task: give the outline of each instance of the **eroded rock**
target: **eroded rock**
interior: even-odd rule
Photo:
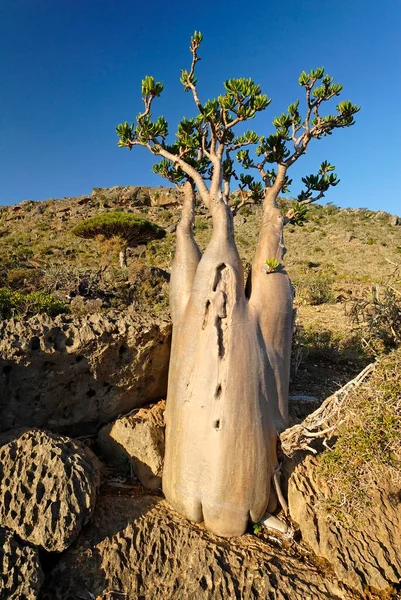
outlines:
[[[303,538],[316,554],[327,559],[332,565],[339,579],[361,592],[367,586],[382,592],[399,583],[401,576],[401,501],[398,490],[392,490],[390,481],[387,490],[372,486],[369,505],[373,508],[361,516],[361,524],[347,530],[337,522],[330,520],[324,510],[324,502],[330,499],[332,494],[329,485],[318,473],[316,459],[308,455],[294,470],[289,480],[288,497],[291,517],[299,525]]]
[[[165,441],[164,428],[164,418],[165,402],[162,401],[150,409],[143,408],[134,414],[118,419],[113,423],[104,427],[99,433],[98,442],[104,456],[107,460],[116,464],[123,470],[128,468],[146,488],[155,489],[161,487]]]
[[[171,510],[163,499],[145,497],[136,499],[110,496],[101,499],[91,523],[82,534],[78,542],[61,559],[43,589],[43,600],[64,600],[68,598],[89,598],[88,591],[95,597],[114,597],[112,593],[131,600],[153,600],[157,598],[168,600],[222,600],[241,598],[245,600],[273,598],[277,600],[349,600],[354,597],[328,574],[323,574],[309,561],[282,547],[274,547],[250,535],[225,540],[209,533],[203,527],[184,520]]]
[[[28,546],[24,546],[17,541],[11,531],[0,527],[0,600],[37,600],[43,580],[43,574],[40,566],[38,550]]]
[[[97,432],[99,426],[152,400],[162,398],[166,393],[170,344],[171,326],[168,321],[158,320],[128,310],[124,315],[116,311],[106,314],[94,314],[81,317],[64,315],[53,319],[45,315],[38,315],[29,319],[2,321],[0,328],[0,432],[20,426],[40,427],[74,436]]]
[[[81,529],[88,521],[94,509],[100,478],[97,458],[83,443],[58,435],[36,429],[10,431],[0,437],[0,526],[9,528],[25,541],[49,551],[63,551],[76,539]]]

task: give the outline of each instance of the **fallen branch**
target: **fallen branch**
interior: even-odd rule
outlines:
[[[345,417],[342,418],[341,411],[343,404],[350,392],[361,385],[364,380],[374,371],[375,364],[371,363],[353,379],[332,395],[326,399],[318,409],[306,417],[303,422],[285,430],[280,436],[281,448],[284,454],[290,457],[297,451],[304,450],[317,454],[317,450],[310,446],[312,440],[324,437],[324,442],[331,438],[336,429],[345,421]]]

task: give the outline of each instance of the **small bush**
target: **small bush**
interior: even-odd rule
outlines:
[[[62,302],[56,299],[52,295],[41,292],[34,292],[27,294],[22,293],[5,288],[0,288],[0,318],[7,319],[16,316],[31,316],[37,314],[46,314],[52,317],[62,313],[68,312],[68,307]]]
[[[78,316],[84,316],[90,314],[95,314],[101,312],[103,305],[101,298],[93,299],[86,299],[81,296],[75,296],[71,301],[70,307],[71,309],[71,313]]]
[[[169,274],[162,269],[138,264],[131,267],[129,271],[130,289],[129,287],[130,301],[138,311],[151,308],[156,312],[167,312],[169,305],[169,288],[168,284],[169,280]]]
[[[209,229],[209,223],[207,219],[202,217],[198,217],[195,221],[195,231],[200,231]]]
[[[313,305],[317,305],[334,302],[334,295],[332,286],[333,280],[326,275],[306,274],[299,276],[293,281],[297,298],[302,302]]]
[[[362,334],[365,344],[376,354],[396,348],[401,344],[401,282],[399,270],[380,284],[374,284],[369,292],[361,297],[354,297],[345,304],[345,309],[349,319],[358,329]]]
[[[369,356],[364,347],[359,333],[345,334],[336,333],[330,330],[323,330],[312,326],[304,327],[297,325],[294,336],[293,345],[293,370],[295,375],[300,364],[308,357],[312,360],[319,361],[323,361],[336,364],[352,364],[360,366],[365,363]]]

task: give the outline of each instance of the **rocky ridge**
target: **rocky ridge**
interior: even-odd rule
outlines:
[[[85,530],[78,543],[64,555],[44,587],[42,595],[43,600],[64,600],[68,598],[115,597],[149,600],[161,598],[168,600],[226,600],[230,598],[256,599],[271,598],[278,600],[352,600],[353,592],[337,582],[329,572],[324,575],[312,562],[288,548],[268,544],[248,535],[228,541],[212,535],[201,526],[186,521],[168,507],[164,500],[145,496],[137,499],[104,496],[100,501],[91,525]]]
[[[152,400],[160,398],[166,395],[171,328],[169,321],[143,316],[128,310],[124,315],[116,311],[83,316],[61,315],[53,319],[42,314],[23,320],[12,319],[0,322],[0,402],[0,431],[23,426],[44,427],[51,430],[77,436],[96,432],[100,426],[123,414]]]

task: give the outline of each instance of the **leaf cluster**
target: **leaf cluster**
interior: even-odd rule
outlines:
[[[325,193],[331,187],[335,187],[340,181],[335,173],[333,173],[335,167],[326,161],[321,163],[318,173],[315,175],[312,174],[301,179],[305,186],[305,189],[301,191],[297,198],[299,202],[309,203],[323,197]],[[317,197],[313,198],[313,192],[319,192]]]
[[[143,145],[163,159],[152,169],[176,185],[199,174],[202,179],[211,179],[216,169],[222,170],[222,178],[228,186],[232,177],[240,181],[240,190],[248,189],[255,200],[259,201],[263,194],[263,186],[272,187],[277,180],[278,166],[288,169],[306,150],[310,141],[332,133],[334,129],[352,126],[359,107],[347,100],[339,102],[336,107],[336,114],[321,115],[322,105],[341,93],[343,86],[326,73],[323,67],[301,72],[298,83],[305,91],[305,112],[301,111],[299,98],[290,104],[287,110],[272,120],[274,130],[269,134],[262,136],[251,130],[235,136],[234,129],[239,123],[248,121],[267,108],[272,101],[251,78],[229,78],[224,83],[225,93],[201,103],[198,93],[195,67],[200,58],[198,54],[204,36],[196,30],[191,38],[190,47],[192,58],[190,69],[181,71],[181,82],[185,91],[192,93],[198,113],[194,118],[183,118],[178,125],[173,144],[167,144],[168,124],[163,116],[152,119],[151,108],[154,99],[160,96],[164,85],[148,75],[142,82],[144,110],[131,125],[126,121],[117,126],[118,146],[131,148],[135,145]],[[298,203],[309,203],[321,197],[332,186],[337,185],[339,181],[328,163],[323,163],[317,175],[310,175],[302,179],[305,188],[298,197]],[[236,160],[243,169],[256,169],[261,177],[263,184],[248,176],[238,176],[230,152],[236,150]],[[292,182],[285,172],[285,176],[280,175],[280,191],[287,193]],[[294,205],[294,222],[301,223],[305,216],[304,210]],[[246,146],[256,145],[254,158]],[[265,165],[277,165],[276,168],[265,169]]]

